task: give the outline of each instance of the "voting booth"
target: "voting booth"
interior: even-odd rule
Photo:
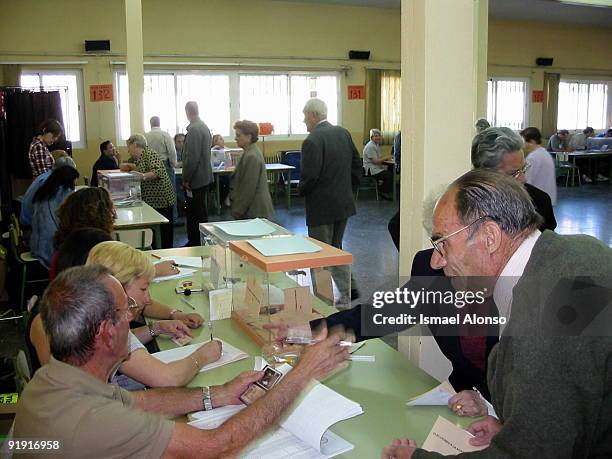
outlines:
[[[200,230],[201,245],[209,247],[211,256],[203,259],[203,272],[210,271],[210,288],[215,289],[230,287],[231,265],[231,258],[229,248],[230,241],[288,236],[293,235],[290,231],[266,219],[258,218],[256,219],[208,223],[200,223]]]
[[[212,148],[211,151],[211,165],[214,170],[231,170],[236,167],[243,153],[243,148]]]
[[[142,204],[141,193],[141,179],[139,175],[128,172],[123,172],[119,170],[99,170],[97,173],[99,186],[107,190],[113,202],[116,207],[126,207],[140,205]]]
[[[350,308],[351,268],[353,258],[351,254],[314,239],[302,236],[288,236],[253,240],[229,241],[231,256],[232,319],[260,346],[270,344],[273,340],[273,335],[263,326],[271,322],[289,324],[297,344],[306,344],[310,338],[308,321],[322,317],[317,311],[317,305],[322,302],[341,308]],[[302,335],[300,329],[309,332]]]

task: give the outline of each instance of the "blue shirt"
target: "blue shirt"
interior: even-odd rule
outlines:
[[[53,170],[49,170],[36,177],[27,190],[23,196],[21,204],[20,221],[22,225],[27,226],[31,226],[32,222],[33,208],[33,200],[34,196],[47,179],[51,174]]]

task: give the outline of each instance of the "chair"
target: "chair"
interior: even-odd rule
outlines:
[[[289,173],[288,174],[287,178],[283,177],[284,180],[289,180],[292,193],[297,194],[297,188],[299,184],[300,177],[301,151],[288,151],[284,153],[280,162],[283,164],[292,166],[296,168]]]
[[[554,154],[555,164],[556,178],[565,177],[565,187],[567,187],[571,176],[571,182],[573,187],[574,183],[574,178],[576,174],[578,178],[578,184],[581,185],[581,176],[580,171],[578,167],[568,160],[568,155],[564,152],[557,152]]]
[[[271,194],[273,199],[275,200],[277,196],[278,192],[277,186],[280,179],[275,180],[276,178],[276,172],[267,172],[267,180],[268,184],[271,189]],[[275,154],[269,155],[264,157],[265,164],[276,164],[280,162],[280,152]]]
[[[145,228],[141,229],[137,229],[115,230],[112,236],[115,240],[126,243],[132,247],[143,250],[151,248],[153,241],[153,231],[149,228]]]
[[[374,189],[377,202],[379,199],[379,188],[378,181],[375,177],[370,174],[366,172],[365,168],[362,168],[363,176],[359,186],[355,194],[355,200],[357,200],[359,195],[359,190],[370,190]]]
[[[22,250],[23,245],[21,240],[21,236],[15,226],[11,223],[9,226],[9,234],[10,246],[13,258],[15,259],[20,268],[19,304],[20,311],[23,311],[25,298],[25,288],[27,284],[32,284],[48,282],[48,277],[28,280],[28,267],[38,267],[39,261],[31,255],[29,251]]]

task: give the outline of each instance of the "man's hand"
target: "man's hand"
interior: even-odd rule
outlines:
[[[160,277],[169,276],[178,274],[181,271],[175,265],[175,260],[166,260],[155,264],[155,276]]]
[[[131,163],[121,163],[119,167],[121,171],[126,172],[130,172],[136,170],[136,165]]]
[[[386,447],[382,449],[381,459],[410,459],[417,447],[415,440],[405,439],[395,439],[391,445]]]
[[[222,343],[217,340],[212,340],[199,348],[194,352],[198,354],[198,360],[204,364],[208,364],[217,361],[221,357],[222,351]]]
[[[478,392],[470,390],[464,390],[453,396],[448,402],[448,406],[453,412],[459,416],[468,416],[473,417],[486,415],[488,412],[486,404]]]
[[[263,377],[264,373],[263,371],[247,371],[242,373],[232,380],[219,387],[212,395],[212,399],[214,407],[229,405],[239,405],[243,403],[239,399],[240,395],[246,391],[249,385],[259,380]]]
[[[339,366],[340,364],[348,359],[350,355],[347,348],[337,345],[342,338],[338,335],[333,335],[316,344],[305,346],[302,352],[295,368],[291,373],[296,373],[304,374],[306,377],[314,379],[321,379],[327,376]]]
[[[182,185],[185,190],[189,190],[191,189],[190,182],[188,181],[183,180]]]
[[[200,327],[203,323],[203,318],[199,314],[195,313],[190,313],[178,312],[173,315],[176,319],[181,321],[190,328],[194,329]]]
[[[492,416],[487,416],[485,419],[472,423],[467,430],[475,436],[469,440],[469,443],[474,446],[480,446],[489,445],[493,437],[501,430],[503,426],[499,421],[499,420]]]
[[[191,331],[182,321],[178,320],[161,320],[154,323],[157,333],[175,338],[182,338],[183,336],[187,336],[192,337]]]

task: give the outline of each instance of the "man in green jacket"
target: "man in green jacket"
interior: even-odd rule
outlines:
[[[435,249],[431,259],[432,269],[443,269],[446,276],[487,276],[494,282],[493,297],[501,315],[510,317],[489,358],[488,384],[499,420],[489,416],[472,424],[468,430],[476,436],[469,441],[474,446],[487,446],[485,450],[463,454],[459,457],[490,458],[561,458],[612,457],[612,313],[611,309],[612,249],[594,238],[582,235],[562,236],[547,230],[542,233],[538,230],[540,220],[526,191],[516,180],[487,170],[473,170],[456,180],[439,200],[434,211],[432,242]],[[396,440],[382,451],[383,458],[439,458],[439,454],[419,449],[413,439]]]

